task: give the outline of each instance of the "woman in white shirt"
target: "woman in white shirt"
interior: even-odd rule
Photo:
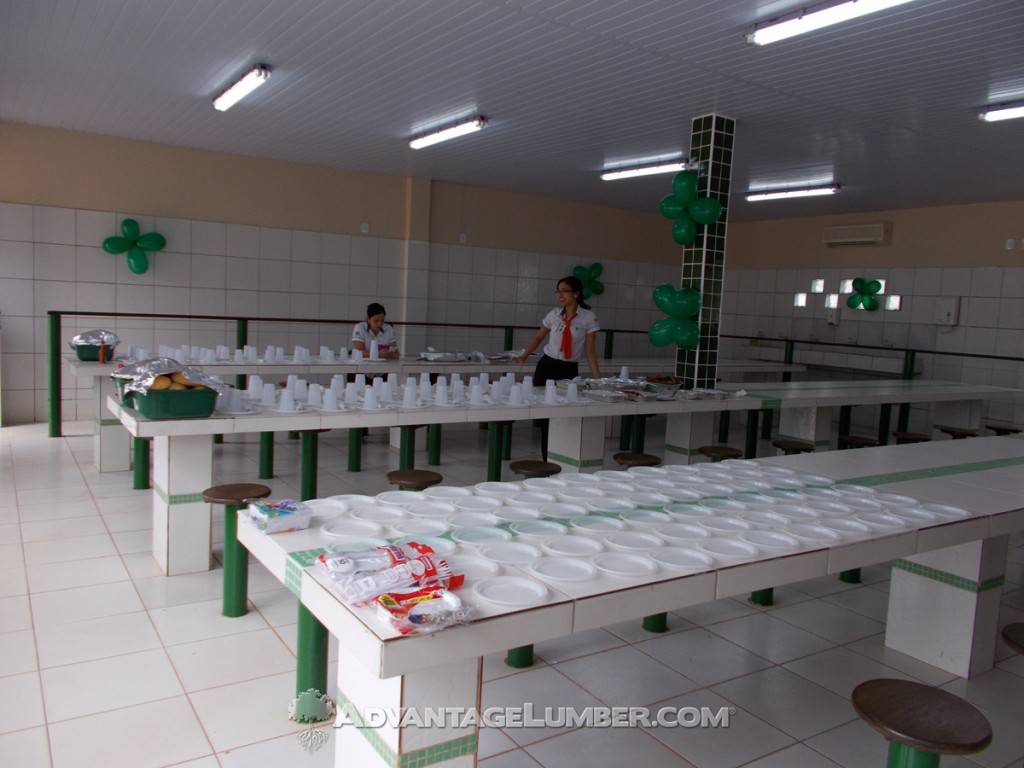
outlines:
[[[360,350],[368,357],[371,341],[376,341],[379,355],[383,359],[398,359],[400,354],[395,333],[393,327],[385,322],[386,312],[384,307],[379,303],[374,302],[367,306],[367,320],[355,326],[352,336],[353,349]]]
[[[596,356],[596,334],[600,329],[596,316],[582,298],[582,283],[577,277],[569,276],[559,280],[556,290],[558,306],[546,315],[538,332],[528,345],[522,357],[516,359],[522,363],[550,335],[534,373],[534,384],[541,387],[550,379],[558,380],[575,378],[579,371],[579,361],[585,353],[593,378],[600,378],[601,374]]]

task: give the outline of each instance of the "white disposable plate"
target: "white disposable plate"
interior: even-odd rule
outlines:
[[[359,504],[374,504],[376,500],[375,497],[358,494],[342,494],[328,497],[329,500],[335,501],[339,501],[346,504],[350,507]]]
[[[739,540],[752,544],[765,552],[770,553],[791,551],[797,549],[801,546],[801,542],[794,536],[776,531],[764,530],[752,530],[739,533]]]
[[[376,500],[381,503],[388,504],[392,504],[405,507],[414,502],[419,502],[423,501],[427,498],[424,493],[417,491],[386,491],[376,495]]]
[[[867,524],[853,519],[835,518],[826,518],[821,520],[819,524],[824,527],[835,531],[848,538],[859,538],[867,536],[871,534],[871,528]]]
[[[629,512],[637,509],[637,507],[633,502],[620,498],[606,497],[600,500],[588,501],[584,505],[590,512],[604,512],[620,514]]]
[[[605,516],[588,516],[586,517],[575,518],[570,521],[570,525],[576,530],[586,533],[604,533],[626,530],[626,524],[621,520]]]
[[[314,516],[324,521],[338,516],[348,511],[348,505],[343,502],[327,498],[328,499],[313,499],[305,502],[312,510]]]
[[[820,511],[808,506],[800,505],[780,504],[772,508],[772,511],[777,514],[783,515],[795,523],[808,522],[812,522],[824,517]]]
[[[466,496],[453,498],[451,501],[458,509],[466,511],[483,512],[492,512],[503,504],[501,499],[493,496]]]
[[[626,470],[628,474],[637,476],[638,477],[664,477],[668,474],[666,469],[659,467],[633,467]]]
[[[530,544],[519,542],[496,542],[487,544],[479,549],[480,555],[494,562],[506,565],[524,565],[531,562],[542,554],[537,547]]]
[[[650,492],[635,492],[625,497],[630,501],[634,503],[640,508],[653,509],[661,509],[667,504],[671,503],[671,499],[663,494]]]
[[[864,512],[856,515],[855,518],[866,524],[876,531],[890,531],[899,530],[912,526],[909,521],[895,515],[884,512]]]
[[[628,525],[640,528],[648,528],[665,524],[672,522],[672,517],[668,514],[664,512],[652,510],[639,510],[623,513],[621,517]]]
[[[897,507],[887,506],[885,512],[903,519],[916,526],[923,525],[929,525],[939,521],[939,515],[922,507],[905,506],[901,507]]]
[[[751,529],[754,526],[749,522],[737,517],[726,517],[710,516],[708,517],[699,519],[698,524],[706,528],[715,534],[730,533]]]
[[[457,545],[449,539],[432,536],[405,536],[395,540],[395,544],[403,544],[413,542],[423,544],[432,548],[436,554],[445,556],[456,551]]]
[[[467,488],[455,486],[436,485],[426,489],[423,493],[432,499],[453,500],[459,498],[473,496],[472,491]]]
[[[500,575],[502,570],[501,566],[491,560],[479,556],[459,554],[455,554],[445,558],[454,573],[463,574],[467,579],[478,580]]]
[[[755,492],[753,493],[740,493],[733,497],[737,501],[742,502],[752,507],[758,507],[771,506],[779,503],[781,499],[771,496],[766,493]]]
[[[768,477],[768,482],[776,489],[785,490],[787,489],[792,490],[799,489],[804,487],[804,483],[795,476],[773,476]]]
[[[882,504],[874,500],[874,497],[866,498],[859,498],[855,496],[843,494],[842,503],[850,507],[856,512],[881,512],[884,508]]]
[[[798,523],[786,527],[782,531],[793,536],[808,546],[831,546],[841,541],[845,537],[837,531],[819,524],[807,523]]]
[[[713,510],[701,504],[684,502],[680,502],[667,505],[662,510],[669,514],[675,519],[680,518],[684,518],[688,520],[692,518],[712,516],[716,514]]]
[[[347,518],[335,518],[321,526],[321,532],[330,537],[349,537],[363,539],[370,537],[378,537],[383,533],[384,527],[376,522]]]
[[[365,520],[388,525],[401,520],[406,517],[406,511],[401,507],[394,505],[389,505],[380,504],[376,505],[361,505],[354,508],[351,513],[351,517],[355,519]]]
[[[638,491],[646,491],[658,493],[662,493],[667,489],[672,489],[676,487],[677,483],[675,479],[668,476],[663,477],[645,477],[636,479],[636,487]]]
[[[309,412],[311,408],[301,403],[297,403],[294,409],[290,410],[283,410],[279,408],[267,408],[265,412],[287,415],[293,415],[299,413]]]
[[[807,503],[806,506],[821,513],[821,518],[830,518],[835,517],[844,518],[852,516],[854,512],[853,508],[846,504],[840,502],[815,499]]]
[[[592,561],[596,568],[610,575],[622,577],[644,577],[649,576],[657,572],[658,564],[649,557],[635,553],[620,551],[618,552],[608,552],[595,556]]]
[[[452,539],[458,543],[463,544],[476,546],[485,543],[495,541],[508,540],[512,538],[512,534],[502,528],[490,527],[468,527],[454,529],[451,534]]]
[[[716,562],[714,557],[710,554],[691,547],[675,546],[670,546],[653,550],[647,555],[657,563],[674,570],[697,572],[714,568]]]
[[[564,519],[584,516],[588,514],[587,509],[583,506],[578,504],[560,503],[545,504],[539,508],[542,514],[546,517]]]
[[[748,506],[742,502],[729,498],[706,498],[701,503],[702,505],[717,511],[723,514],[732,515],[747,510]]]
[[[445,519],[456,510],[455,506],[447,502],[435,501],[428,500],[426,501],[414,501],[405,506],[406,510],[413,516],[425,518]]]
[[[556,581],[579,582],[592,580],[597,574],[596,567],[591,563],[580,558],[551,556],[538,558],[526,568],[530,573],[540,578]]]
[[[337,553],[360,552],[388,545],[387,540],[377,538],[355,539],[346,539],[330,543],[326,548],[331,553]]]
[[[552,477],[540,478],[528,478],[521,483],[529,490],[550,491],[567,487],[567,483],[559,478]]]
[[[877,494],[877,491],[873,487],[855,484],[840,483],[840,484],[834,487],[845,495],[848,494],[860,497]]]
[[[824,498],[834,500],[842,496],[842,493],[834,487],[809,487],[801,491],[812,498]]]
[[[573,504],[578,504],[602,498],[606,495],[604,491],[596,487],[591,487],[580,486],[576,487],[569,487],[558,491],[557,494],[559,501]]]
[[[525,506],[503,506],[494,511],[494,515],[499,519],[505,522],[516,522],[528,520],[535,520],[541,517],[541,512],[537,509]]]
[[[697,548],[711,555],[723,563],[730,563],[739,562],[756,558],[760,553],[760,548],[748,542],[732,538],[711,538],[696,543]]]
[[[806,486],[827,487],[831,486],[836,482],[832,479],[824,476],[809,474],[797,474],[796,479],[803,483]]]
[[[796,474],[794,470],[787,467],[784,467],[767,463],[757,463],[753,465],[762,473],[768,475],[792,475]],[[727,461],[722,464],[728,464],[731,462]]]
[[[477,493],[482,495],[503,497],[508,495],[522,492],[522,487],[520,483],[512,482],[497,482],[491,481],[476,484],[474,487]]]
[[[920,501],[909,496],[898,494],[880,492],[872,496],[872,500],[877,501],[889,506],[920,506]]]
[[[591,474],[603,481],[621,482],[633,484],[637,478],[632,478],[626,470],[599,470]]]
[[[742,477],[736,477],[730,484],[736,493],[747,493],[771,490],[772,486],[770,483],[757,479]]]
[[[546,554],[564,557],[571,557],[592,556],[605,550],[602,544],[597,538],[578,535],[569,535],[565,536],[554,536],[541,541],[541,548]]]
[[[791,520],[787,517],[768,510],[750,510],[742,514],[741,518],[752,524],[753,528],[764,530],[776,530],[790,524]]]
[[[261,412],[256,409],[244,409],[236,411],[219,410],[215,411],[215,416],[228,416],[233,417],[251,415]]]
[[[473,592],[479,597],[493,604],[508,607],[525,607],[540,604],[547,599],[549,592],[548,588],[539,582],[526,578],[507,576],[496,576],[473,584]]]
[[[659,492],[671,499],[674,502],[694,502],[704,498],[700,492],[687,488],[682,488],[677,485],[669,489],[665,489]]]
[[[653,534],[634,531],[622,531],[620,532],[605,534],[604,540],[610,548],[622,551],[645,551],[659,547],[664,544],[664,540]]]
[[[602,481],[595,486],[606,493],[606,495],[619,495],[632,493],[637,490],[636,486],[626,482],[616,481],[618,482],[608,481]]]
[[[458,511],[448,516],[447,521],[455,528],[462,528],[492,526],[498,524],[499,519],[496,515],[485,512]]]
[[[562,475],[558,478],[570,486],[591,486],[601,481],[593,473],[567,473]]]
[[[676,544],[686,542],[690,542],[710,537],[710,532],[705,528],[699,525],[688,523],[669,523],[654,527],[651,532],[662,538],[667,542],[671,544]]]
[[[503,501],[506,505],[513,506],[523,506],[536,508],[542,505],[556,502],[555,494],[536,491],[527,491],[508,495],[503,497]]]
[[[736,492],[733,486],[709,482],[693,487],[693,490],[701,494],[702,499],[714,497],[726,497],[731,496]]]
[[[549,520],[537,519],[539,520],[529,520],[514,522],[509,525],[509,529],[518,536],[525,537],[541,537],[566,534],[568,530],[565,525]]]
[[[400,536],[433,535],[437,535],[446,532],[450,526],[444,521],[421,517],[419,518],[402,520],[392,525],[393,530]]]
[[[922,508],[937,515],[942,520],[949,520],[962,519],[971,516],[968,511],[952,506],[940,504],[927,503],[922,505]]]
[[[779,489],[777,488],[770,491],[766,491],[764,494],[776,499],[781,503],[796,503],[802,501],[806,501],[809,497],[800,491],[789,489]]]

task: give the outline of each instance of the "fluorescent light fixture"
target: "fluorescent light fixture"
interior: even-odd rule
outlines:
[[[994,122],[1024,117],[1024,102],[993,105],[987,107],[979,115],[979,119],[986,122]]]
[[[602,180],[609,181],[682,171],[686,169],[689,165],[684,161],[678,161],[676,162],[626,168],[622,168],[604,171],[601,175]]]
[[[779,41],[911,2],[913,0],[846,0],[846,1],[803,11],[799,14],[788,18],[784,17],[756,28],[754,32],[747,35],[747,42],[757,45],[765,45]]]
[[[832,294],[828,294],[825,299],[825,309],[837,309],[839,304],[839,295],[834,293]]]
[[[811,287],[810,292],[814,294],[819,294],[824,293],[824,279],[813,279],[811,282]]]
[[[226,111],[267,81],[271,70],[265,65],[260,64],[256,66],[228,88],[219,96],[213,100],[213,107],[219,111]]]
[[[412,149],[419,149],[479,131],[486,125],[486,119],[481,116],[476,116],[467,120],[436,131],[419,136],[410,140],[409,144]]]
[[[744,199],[751,202],[773,200],[789,198],[796,198],[829,195],[835,194],[841,188],[837,185],[832,184],[826,186],[794,188],[787,188],[772,190],[749,191]]]
[[[899,311],[901,308],[901,295],[886,295],[885,304],[885,309],[891,311]]]
[[[794,295],[793,306],[796,307],[807,307],[807,293],[795,293]]]
[[[845,294],[853,294],[853,279],[845,279],[840,281],[840,293]]]

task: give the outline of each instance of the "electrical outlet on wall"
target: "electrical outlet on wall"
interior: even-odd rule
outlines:
[[[935,324],[943,326],[957,326],[959,321],[960,297],[957,296],[953,297],[940,297],[935,300],[934,311],[934,320]]]

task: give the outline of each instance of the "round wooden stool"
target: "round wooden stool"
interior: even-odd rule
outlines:
[[[388,483],[398,486],[400,490],[422,491],[429,487],[442,482],[443,478],[440,474],[432,471],[424,470],[410,469],[406,470],[395,470],[387,473]]]
[[[911,681],[891,679],[874,679],[862,683],[855,688],[851,696],[853,706],[859,717],[890,741],[887,768],[937,768],[941,755],[969,755],[985,749],[992,741],[992,729],[986,717],[970,703],[946,691]]]
[[[927,434],[907,431],[897,431],[893,433],[897,445],[919,443],[931,441],[931,436]]]
[[[644,467],[657,466],[661,464],[661,459],[656,456],[642,453],[626,452],[621,452],[613,455],[613,458],[617,464],[628,468],[644,466]]]
[[[555,463],[538,460],[518,460],[510,462],[509,466],[511,471],[526,478],[539,478],[552,476],[561,472],[561,467]]]
[[[202,492],[202,498],[207,503],[225,505],[224,520],[222,609],[222,615],[226,617],[238,617],[246,614],[247,606],[248,551],[238,542],[237,535],[238,511],[251,500],[267,498],[271,493],[271,488],[259,484],[242,483],[216,486],[208,488]]]
[[[1013,623],[1005,626],[1002,631],[1002,640],[1014,651],[1020,654],[1024,654],[1024,623]]]
[[[878,439],[865,436],[853,435],[847,435],[838,437],[838,447],[840,450],[849,449],[853,449],[869,447],[877,447],[879,444]]]
[[[815,448],[814,444],[808,441],[789,438],[779,438],[772,441],[772,445],[776,448],[783,451],[786,456],[809,452],[813,452]]]
[[[702,455],[708,458],[713,462],[719,462],[728,459],[737,459],[742,458],[743,452],[738,449],[725,445],[706,445],[698,448],[698,452]]]
[[[1003,426],[991,424],[987,424],[986,429],[993,431],[998,436],[1004,436],[1022,433],[1021,428]]]
[[[948,435],[953,439],[965,439],[979,436],[977,430],[971,429],[948,426],[943,426],[935,425],[935,429],[943,433]]]

